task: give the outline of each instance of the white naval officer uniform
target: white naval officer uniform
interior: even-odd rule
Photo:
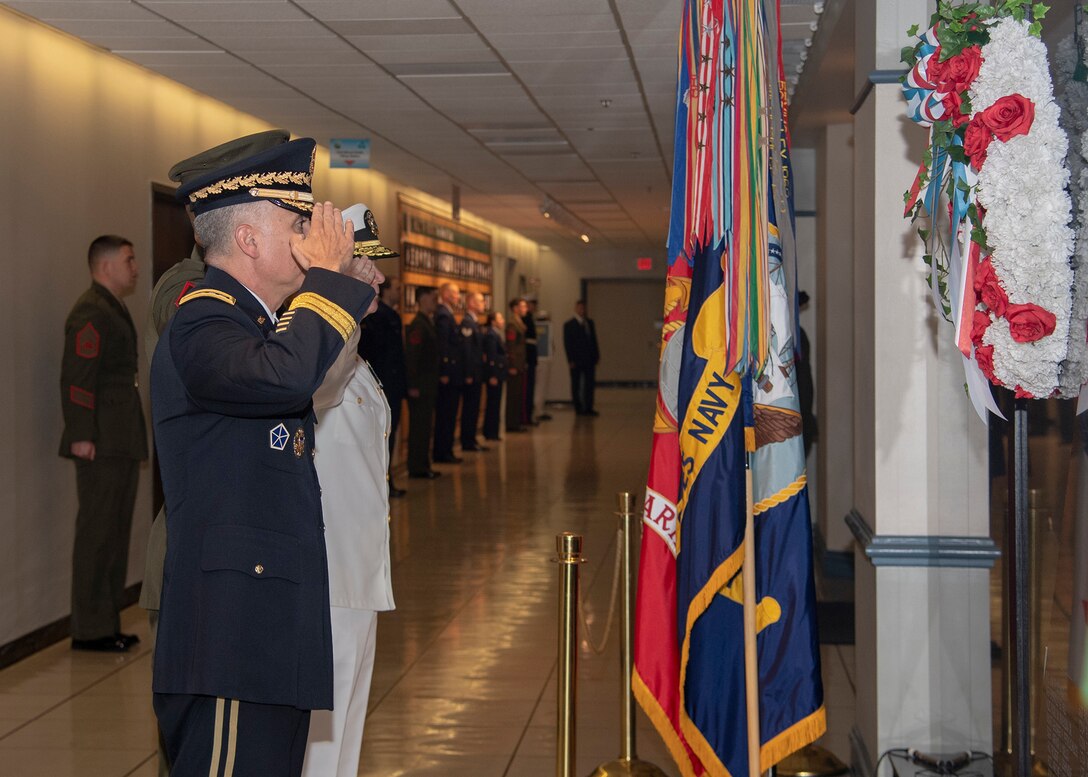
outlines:
[[[358,328],[313,398],[317,416],[315,464],[321,486],[329,575],[334,669],[334,710],[312,711],[302,777],[353,777],[357,776],[375,652],[377,611],[394,610],[390,573],[387,470],[390,410],[379,383],[368,364],[356,355]]]

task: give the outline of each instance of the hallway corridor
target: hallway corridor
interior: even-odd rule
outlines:
[[[442,465],[443,476],[434,481],[401,480],[410,494],[392,505],[393,586],[398,610],[379,617],[378,650],[360,773],[369,776],[521,777],[554,775],[557,568],[552,562],[555,534],[567,530],[585,535],[585,563],[581,578],[592,639],[598,642],[606,619],[614,567],[616,491],[629,490],[641,495],[645,482],[654,394],[644,390],[601,390],[599,418],[585,419],[564,408],[529,434],[512,434],[485,453],[465,453],[463,465]],[[7,777],[154,777],[154,725],[149,692],[151,659],[144,612],[132,607],[125,614],[125,629],[138,632],[145,641],[129,655],[72,653],[66,640],[0,672],[0,775]],[[583,636],[579,668],[577,775],[619,755],[617,623],[602,655],[595,655]],[[823,742],[844,759],[848,757],[846,733],[853,722],[853,646],[823,648],[831,733]],[[639,711],[638,754],[674,776],[679,774],[658,737]]]

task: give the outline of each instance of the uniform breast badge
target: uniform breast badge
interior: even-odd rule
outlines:
[[[274,450],[281,451],[285,450],[289,438],[289,434],[284,424],[280,423],[270,431],[270,447]]]
[[[304,431],[302,428],[296,430],[293,441],[293,447],[294,453],[297,458],[301,458],[305,452],[306,446],[306,441]]]

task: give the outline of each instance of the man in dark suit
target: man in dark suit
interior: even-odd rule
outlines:
[[[139,462],[147,458],[146,427],[138,391],[136,330],[122,299],[133,292],[139,275],[132,243],[121,236],[105,235],[93,240],[87,253],[92,285],[74,304],[65,324],[65,344],[61,373],[61,395],[65,425],[59,454],[76,462],[78,505],[73,552],[71,600],[71,632],[73,649],[123,652],[139,641],[137,637],[121,633],[119,613],[123,605],[131,524],[137,486]]]
[[[168,519],[167,553],[153,675],[154,704],[175,777],[220,774],[220,762],[232,763],[237,774],[300,774],[310,710],[331,708],[332,662],[327,570],[318,483],[313,464],[314,417],[311,398],[326,371],[376,299],[377,270],[369,260],[353,260],[354,232],[329,203],[313,203],[311,186],[315,141],[301,138],[196,177],[179,188],[178,197],[187,199],[208,267],[204,282],[181,300],[158,345],[152,365],[153,416]],[[274,314],[290,295],[293,301],[281,316]]]
[[[416,287],[415,294],[418,312],[406,330],[405,344],[407,389],[409,412],[408,469],[409,477],[433,479],[441,474],[431,469],[430,454],[431,440],[439,382],[439,364],[438,335],[432,319],[437,304],[436,291],[433,287]]]
[[[515,298],[509,302],[510,315],[505,328],[507,367],[506,432],[522,432],[527,430],[522,421],[522,409],[524,405],[525,376],[526,368],[526,335],[523,317],[527,311],[527,302],[522,298]]]
[[[586,316],[586,305],[582,299],[575,302],[575,316],[564,323],[564,345],[570,370],[572,399],[577,415],[598,416],[594,408],[595,368],[599,360],[599,351],[594,322]]]
[[[485,440],[500,440],[500,409],[503,386],[507,375],[507,362],[505,348],[503,342],[505,334],[505,322],[502,312],[494,312],[488,315],[485,331],[482,336],[484,356],[483,378],[486,382],[486,406],[483,430]]]
[[[466,310],[461,322],[462,358],[464,378],[462,391],[460,440],[463,451],[487,451],[486,447],[480,445],[476,438],[482,389],[483,361],[483,349],[482,338],[477,318],[484,310],[484,296],[478,292],[471,292],[466,295],[465,305]]]
[[[393,455],[402,406],[407,395],[406,366],[402,320],[396,309],[400,298],[400,281],[395,278],[387,278],[379,287],[380,297],[377,309],[361,323],[362,330],[358,351],[359,355],[369,363],[380,381],[390,407],[390,430],[388,439],[390,467],[388,486],[390,498],[402,497],[407,492],[395,486],[392,476]]]
[[[460,328],[453,312],[460,305],[460,290],[457,284],[448,281],[439,288],[439,303],[435,312],[434,321],[437,332],[440,363],[439,383],[435,409],[434,438],[434,461],[440,463],[460,463],[461,459],[453,454],[453,450],[458,404],[464,379],[464,369]]]

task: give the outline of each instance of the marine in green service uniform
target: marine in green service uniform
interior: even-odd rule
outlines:
[[[65,425],[59,455],[75,460],[79,508],[76,521],[72,571],[71,632],[73,649],[124,652],[139,641],[137,637],[120,631],[131,525],[138,481],[139,462],[147,458],[146,426],[138,390],[138,362],[136,329],[122,299],[134,291],[139,274],[132,242],[117,235],[102,235],[92,242],[87,253],[92,285],[77,301],[67,317],[60,386]]]

